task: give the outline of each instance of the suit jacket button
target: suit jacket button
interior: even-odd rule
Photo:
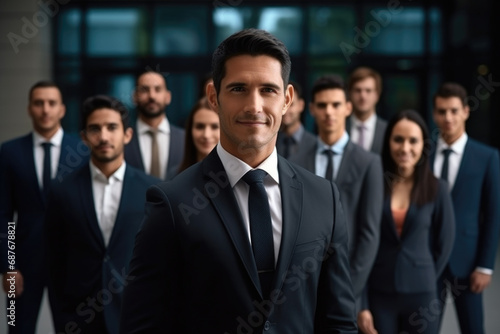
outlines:
[[[270,329],[270,322],[268,321],[266,321],[264,325],[264,330],[266,331]]]

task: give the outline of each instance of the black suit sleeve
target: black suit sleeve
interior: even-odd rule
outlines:
[[[333,233],[330,245],[328,247],[324,258],[318,291],[318,302],[316,316],[316,333],[357,333],[355,308],[355,304],[352,285],[350,275],[350,270],[348,254],[348,238],[346,220],[339,198],[339,193],[335,185],[332,183],[332,191],[334,194],[334,207],[335,213]]]
[[[130,264],[129,283],[125,288],[120,321],[120,333],[178,333],[176,310],[177,300],[176,289],[179,285],[178,275],[172,274],[176,272],[179,265],[179,259],[176,253],[177,243],[171,207],[167,197],[161,189],[156,186],[151,186],[147,192],[146,213],[141,228],[137,234],[133,256]]]
[[[450,256],[454,242],[455,236],[455,220],[452,201],[448,189],[448,184],[442,181],[440,181],[435,211],[433,215],[433,238],[434,242],[433,247],[433,254],[435,261],[435,268],[437,277],[439,277],[444,270]]]

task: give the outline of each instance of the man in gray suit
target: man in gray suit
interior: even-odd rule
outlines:
[[[277,152],[287,159],[297,153],[302,151],[303,147],[307,147],[311,143],[315,143],[316,139],[315,135],[305,129],[301,121],[301,116],[305,108],[305,103],[301,86],[297,82],[291,81],[290,82],[294,89],[294,99],[290,107],[285,115],[283,115],[282,121],[276,144]]]
[[[319,176],[335,181],[340,191],[340,198],[347,218],[349,241],[350,268],[354,292],[359,310],[361,299],[361,294],[366,283],[378,249],[383,199],[383,178],[380,157],[376,154],[366,151],[351,141],[345,129],[345,121],[351,112],[351,104],[347,99],[342,79],[334,74],[320,77],[313,85],[310,107],[310,112],[315,119],[318,129],[318,137],[316,142],[289,160],[300,165]]]
[[[125,159],[127,163],[134,167],[158,178],[166,180],[170,179],[177,173],[177,169],[182,159],[184,152],[184,130],[170,123],[166,115],[165,110],[170,104],[171,100],[171,93],[166,84],[165,78],[158,72],[147,70],[138,76],[133,97],[138,113],[138,119],[134,131],[134,135],[129,144],[125,146]]]
[[[382,79],[380,74],[376,71],[367,67],[359,67],[352,72],[348,81],[347,89],[353,109],[352,116],[347,121],[347,130],[352,139],[352,141],[367,150],[381,155],[384,134],[388,123],[376,114],[376,104],[378,103],[382,90]]]

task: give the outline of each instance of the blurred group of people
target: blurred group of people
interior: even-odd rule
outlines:
[[[500,165],[498,151],[467,136],[465,124],[469,116],[466,91],[459,83],[443,83],[434,96],[433,117],[440,134],[434,139],[419,111],[403,110],[386,121],[377,115],[376,107],[382,92],[382,76],[368,66],[355,69],[346,81],[334,74],[321,76],[313,83],[307,108],[315,121],[317,133],[308,132],[300,120],[306,106],[306,97],[299,83],[288,80],[291,65],[284,45],[266,32],[250,29],[228,37],[214,53],[212,77],[203,86],[206,93],[191,108],[184,130],[170,123],[165,111],[173,98],[161,73],[147,71],[138,75],[133,96],[137,111],[137,124],[129,125],[130,113],[122,102],[112,96],[98,95],[86,98],[81,109],[81,139],[66,134],[60,125],[66,111],[58,85],[44,80],[35,84],[29,92],[28,111],[34,128],[30,134],[3,143],[0,149],[1,271],[6,292],[15,281],[15,295],[7,299],[16,305],[16,325],[8,327],[11,333],[34,333],[44,290],[47,286],[56,333],[225,332],[273,331],[277,333],[333,332],[338,333],[438,333],[448,295],[452,294],[462,333],[483,333],[482,291],[490,284],[500,231]],[[265,171],[259,186],[270,202],[258,209],[270,217],[268,224],[254,233],[253,182],[245,180],[246,172]],[[13,244],[8,242],[8,222],[16,221]],[[15,244],[15,260],[8,253]]]

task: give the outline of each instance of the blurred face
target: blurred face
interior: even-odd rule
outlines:
[[[285,114],[283,115],[282,122],[283,126],[287,127],[291,127],[295,125],[300,124],[300,117],[302,112],[303,112],[305,105],[305,101],[301,98],[299,98],[296,94],[294,100],[292,103]]]
[[[398,168],[400,174],[404,176],[408,176],[413,174],[414,170],[422,155],[424,146],[422,131],[418,124],[407,119],[403,119],[398,122],[395,125],[389,140],[391,156]]]
[[[463,105],[461,100],[457,97],[441,98],[443,97],[436,97],[433,115],[434,120],[438,127],[444,140],[449,144],[451,144],[457,140],[465,131],[465,123],[469,116],[469,107]]]
[[[341,89],[327,89],[317,92],[314,96],[314,101],[310,103],[310,112],[315,119],[318,127],[318,132],[321,138],[325,143],[330,145],[343,135],[345,128],[345,119],[351,114],[351,104],[346,99],[345,92]]]
[[[163,116],[166,108],[171,102],[171,94],[169,90],[167,90],[166,84],[164,79],[159,73],[150,72],[142,75],[138,78],[136,90],[134,94],[134,101],[141,116],[148,118],[155,118]]]
[[[225,66],[226,73],[221,82],[221,86],[218,95],[213,84],[208,84],[208,98],[212,108],[218,112],[220,119],[220,138],[221,144],[228,152],[253,166],[261,162],[271,154],[274,149],[277,135],[283,116],[293,101],[293,88],[290,84],[285,90],[281,73],[281,63],[275,58],[264,55],[258,56],[242,55],[233,57],[227,60]]]
[[[203,108],[198,110],[194,115],[193,120],[192,135],[194,144],[198,153],[198,160],[201,160],[209,154],[219,141],[219,116],[212,110]]]
[[[49,138],[60,128],[60,120],[65,116],[65,109],[59,89],[52,87],[35,88],[31,95],[28,107],[28,113],[32,120],[33,126],[36,131],[43,136]]]
[[[375,112],[376,105],[379,99],[378,93],[376,89],[376,83],[375,79],[371,77],[368,77],[355,83],[352,87],[350,94],[350,98],[353,106],[353,110],[356,116],[362,117],[361,115],[367,117],[371,115]]]
[[[98,165],[104,163],[109,163],[117,160],[121,161],[123,158],[124,145],[128,143],[132,137],[132,129],[130,128],[124,131],[120,113],[112,109],[104,108],[96,110],[89,115],[85,129],[82,133],[82,139],[90,149],[92,160]]]

